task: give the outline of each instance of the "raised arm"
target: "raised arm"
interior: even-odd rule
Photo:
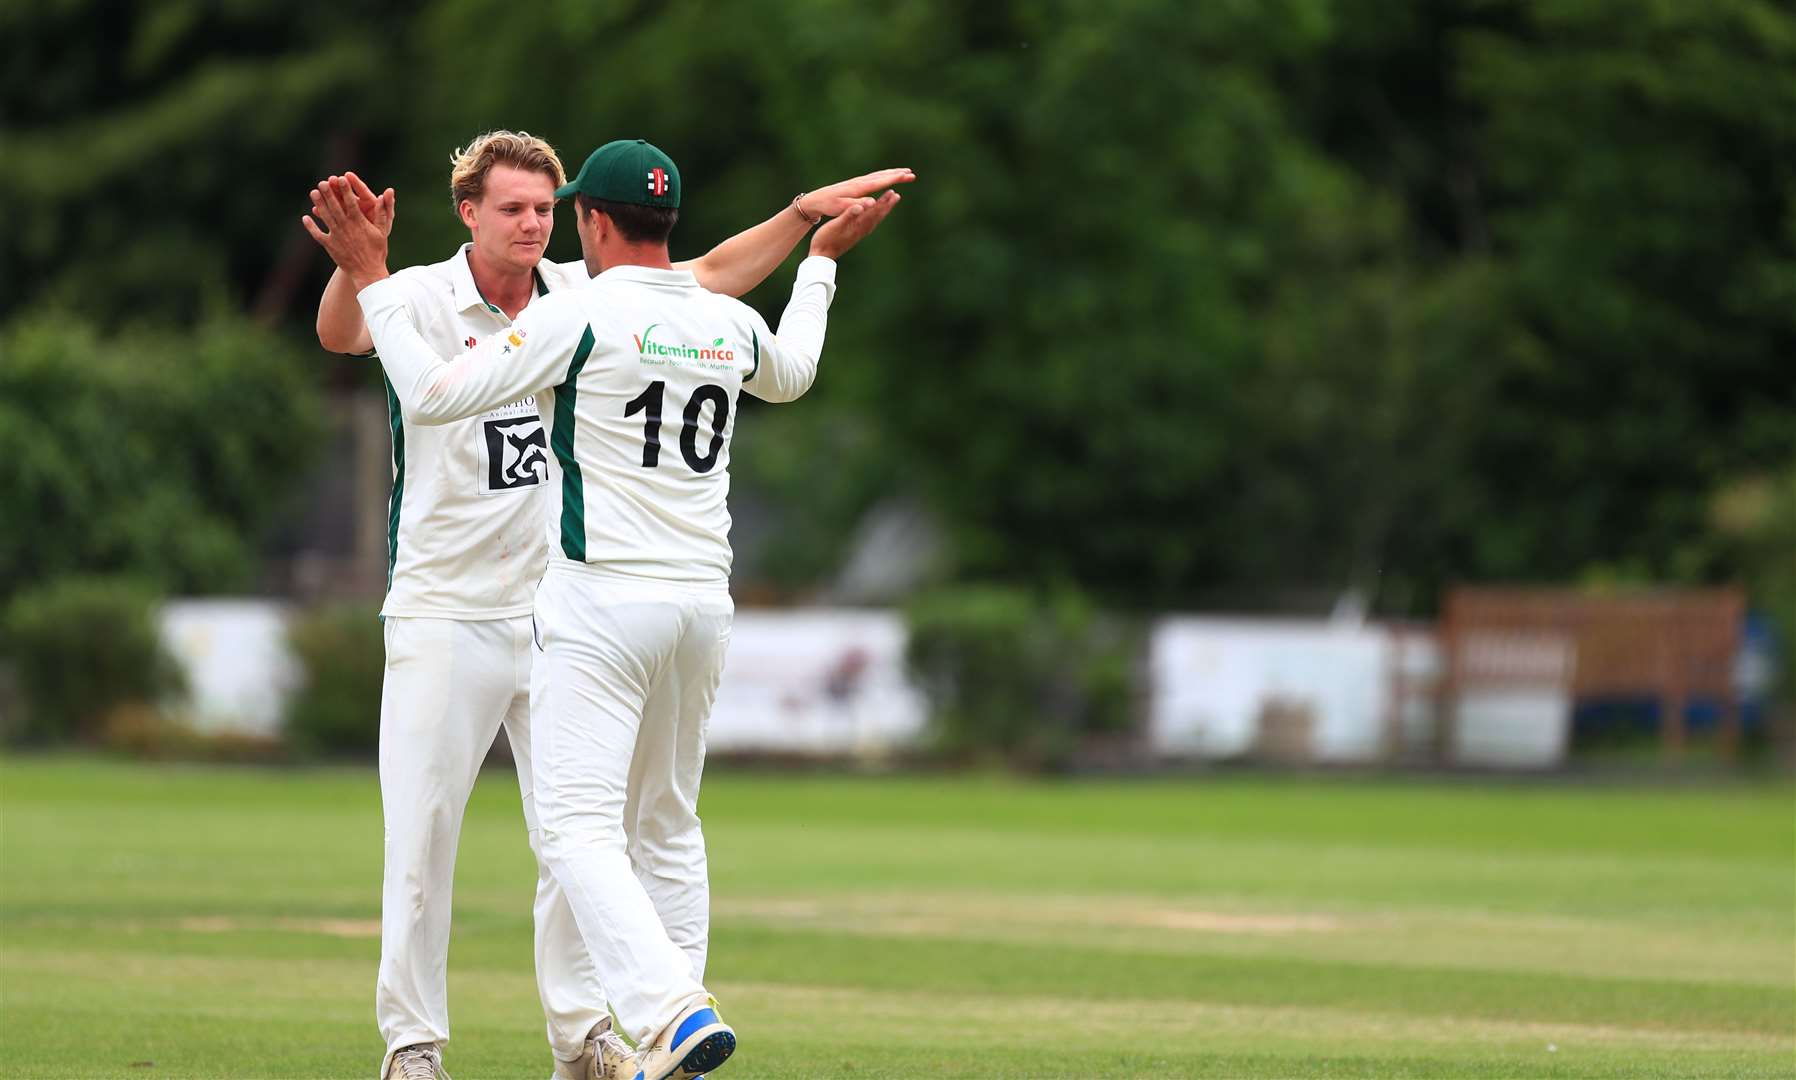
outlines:
[[[699,258],[675,264],[679,268],[691,270],[702,286],[713,292],[739,297],[759,285],[784,259],[809,230],[821,220],[841,216],[854,206],[871,207],[877,193],[916,178],[908,168],[892,168],[865,174],[802,195],[767,220],[725,240]]]
[[[372,339],[366,327],[353,285],[341,269],[337,267],[329,280],[321,298],[316,325],[320,345],[327,351],[365,357],[373,351]]]
[[[574,363],[592,350],[595,338],[575,298],[568,294],[554,294],[530,305],[504,334],[488,336],[477,348],[450,359],[437,354],[412,324],[400,285],[386,277],[361,290],[358,297],[374,345],[407,420],[427,427],[473,416],[562,382]]]
[[[504,335],[489,336],[479,348],[449,360],[437,354],[413,325],[402,285],[392,280],[386,268],[387,234],[366,214],[346,185],[324,184],[314,196],[314,212],[325,228],[309,217],[303,219],[305,228],[328,252],[355,289],[366,326],[407,419],[424,425],[441,424],[473,415],[561,382],[576,352],[591,349],[594,336],[580,312],[578,298],[568,293],[553,294],[530,306]]]
[[[333,272],[321,298],[316,323],[316,330],[321,346],[329,351],[359,356],[369,355],[373,347],[352,283],[340,267]],[[364,215],[381,227],[384,235],[390,235],[395,207],[395,196],[391,187],[377,197],[355,173],[351,172],[341,177],[330,177],[314,189],[314,208],[318,208],[320,192],[327,187],[340,182],[347,184]]]
[[[810,255],[800,264],[790,299],[781,319],[778,334],[765,341],[756,340],[755,370],[743,381],[743,389],[768,402],[789,402],[804,394],[814,381],[821,354],[827,322],[827,313],[835,291],[836,260],[870,234],[901,199],[896,191],[890,191],[867,207],[855,206],[823,228],[812,239]]]
[[[832,259],[812,255],[800,262],[790,299],[782,315],[777,334],[755,337],[752,372],[743,380],[743,390],[763,400],[776,403],[791,402],[804,394],[814,382],[824,341],[828,309],[835,293],[836,264]]]

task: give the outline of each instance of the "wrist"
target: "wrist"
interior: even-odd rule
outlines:
[[[368,269],[360,269],[349,273],[351,282],[358,293],[375,283],[385,279],[390,276],[384,264]]]
[[[812,213],[804,206],[804,200],[811,192],[801,192],[792,199],[791,207],[798,217],[803,221],[807,228],[814,227],[821,222],[823,215],[819,213]]]

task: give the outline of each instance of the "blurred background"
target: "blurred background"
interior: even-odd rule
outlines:
[[[379,953],[382,811],[375,767],[392,447],[378,367],[320,350],[312,322],[331,264],[298,224],[314,182],[347,169],[398,191],[393,267],[443,260],[467,237],[447,197],[450,152],[493,127],[544,135],[573,163],[611,138],[648,137],[680,163],[687,194],[674,257],[693,257],[821,184],[889,165],[918,171],[894,217],[844,260],[820,381],[794,406],[743,401],[733,469],[736,627],[710,734],[704,801],[714,929],[707,977],[745,1037],[735,1077],[1791,1076],[1796,968],[1796,9],[1786,0],[1112,0],[1100,2],[455,0],[425,3],[0,1],[0,675],[0,1078],[366,1076],[382,1052],[368,1001]],[[533,864],[508,766],[477,784],[462,826],[451,968],[454,1076],[542,1076],[547,1065],[531,968]],[[777,319],[797,255],[748,300]],[[565,206],[549,257],[580,258]]]
[[[1025,769],[1130,769],[1197,761],[1546,768],[1598,761],[1732,768],[1791,760],[1796,575],[1796,11],[1760,0],[1268,0],[1250,3],[591,3],[65,2],[4,5],[0,331],[0,717],[13,744],[110,746],[151,756],[271,758],[371,753],[376,733],[390,438],[376,368],[320,350],[311,323],[331,264],[298,226],[313,182],[347,168],[399,193],[392,265],[439,261],[466,237],[446,193],[450,151],[496,126],[545,135],[571,163],[612,137],[649,137],[679,161],[689,193],[674,252],[686,258],[777,211],[795,192],[889,164],[919,172],[895,218],[844,263],[823,378],[797,407],[745,403],[734,478],[739,625],[713,738],[719,753],[887,760],[1007,761]],[[748,299],[777,317],[791,264]],[[580,257],[564,208],[549,257]]]

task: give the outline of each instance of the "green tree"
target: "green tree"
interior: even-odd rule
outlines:
[[[0,200],[17,209],[0,239],[0,321],[20,312],[56,306],[106,326],[143,319],[184,326],[221,307],[255,311],[267,323],[292,312],[302,285],[313,300],[317,256],[298,224],[308,189],[324,172],[381,144],[405,109],[406,22],[402,7],[368,7],[337,0],[302,7],[208,0],[166,0],[153,5],[84,2],[0,5],[0,34],[8,43],[9,60],[0,76]]]
[[[1517,323],[1537,342],[1537,362],[1504,370],[1476,468],[1526,513],[1490,516],[1491,542],[1473,569],[1486,574],[1564,576],[1595,559],[1632,559],[1656,575],[1675,573],[1674,554],[1703,525],[1709,493],[1722,477],[1785,460],[1796,447],[1796,382],[1788,374],[1796,346],[1796,117],[1796,14],[1787,6],[1748,1],[1648,5],[1592,0],[1581,4],[1516,4],[1523,25],[1512,34],[1468,33],[1462,40],[1461,82],[1480,102],[1493,243],[1502,254]]]
[[[1252,4],[901,1],[876,8],[843,0],[555,4],[528,20],[499,0],[303,10],[179,0],[102,17],[95,3],[7,9],[0,19],[17,60],[0,79],[8,204],[34,208],[0,244],[9,290],[0,318],[59,301],[106,325],[134,316],[187,327],[220,300],[303,335],[327,266],[294,222],[317,175],[351,167],[401,192],[393,264],[437,260],[465,236],[444,198],[446,153],[491,126],[526,128],[556,141],[571,165],[608,138],[642,134],[673,152],[690,192],[674,253],[688,257],[777,208],[795,189],[882,164],[912,165],[922,177],[891,224],[846,263],[822,379],[798,408],[744,407],[737,489],[777,538],[750,552],[744,570],[801,584],[828,573],[861,512],[894,494],[925,503],[946,526],[957,576],[1032,584],[1073,581],[1109,601],[1169,606],[1216,595],[1360,586],[1388,610],[1422,610],[1454,578],[1574,580],[1598,565],[1655,577],[1732,575],[1736,565],[1690,557],[1712,490],[1796,453],[1796,84],[1796,11],[1766,0],[1642,4],[1621,0],[1274,0]],[[776,315],[790,277],[779,273],[750,299]],[[552,256],[579,257],[566,210]]]
[[[42,744],[73,741],[97,742],[106,736],[108,725],[120,720],[119,710],[150,709],[176,699],[185,688],[182,670],[160,643],[154,617],[159,598],[155,592],[127,578],[75,575],[13,595],[0,611],[0,662],[6,663],[19,685],[23,717],[10,717],[8,727],[0,733],[9,741]]]
[[[0,338],[0,459],[9,462],[8,482],[0,493],[0,515],[11,525],[0,532],[0,597],[33,583],[72,573],[128,573],[170,590],[208,594],[250,585],[257,540],[286,504],[319,445],[323,427],[320,394],[291,344],[238,319],[214,319],[186,333],[141,329],[104,337],[79,321],[43,316],[16,322]]]

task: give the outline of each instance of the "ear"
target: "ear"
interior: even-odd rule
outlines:
[[[476,223],[476,211],[473,201],[469,199],[463,199],[457,206],[458,214],[466,228],[473,229]]]

